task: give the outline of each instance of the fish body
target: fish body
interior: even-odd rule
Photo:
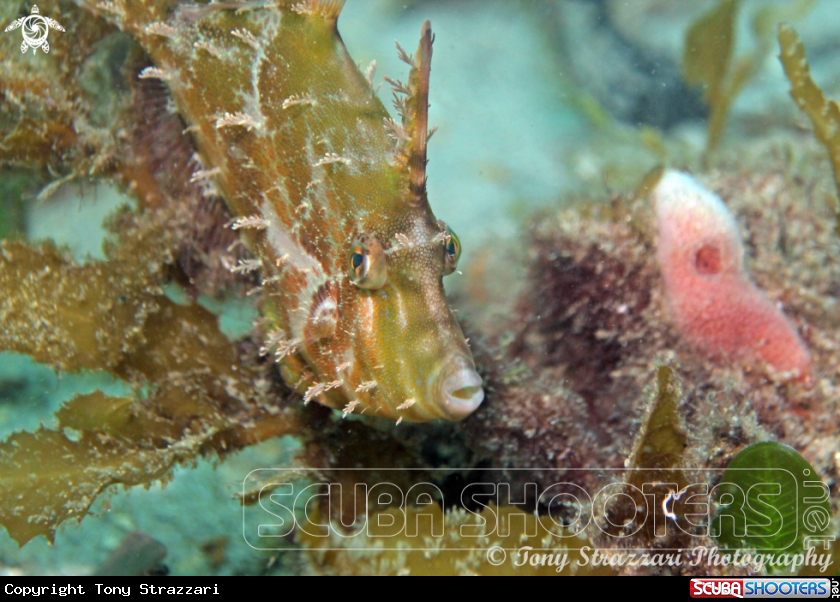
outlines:
[[[454,270],[460,250],[457,238],[430,210],[425,187],[428,93],[432,40],[429,23],[423,25],[421,44],[413,58],[401,50],[401,56],[411,67],[408,83],[393,82],[401,122],[392,121],[368,80],[356,67],[337,33],[336,23],[343,1],[218,2],[207,4],[127,0],[96,5],[107,16],[138,39],[155,64],[139,76],[165,81],[198,149],[202,166],[193,174],[218,190],[236,217],[233,227],[241,232],[254,258],[232,268],[241,272],[258,271],[263,288],[267,338],[263,351],[276,356],[285,380],[303,394],[306,402],[313,400],[334,408],[401,421],[458,420],[470,414],[483,400],[482,383],[461,330],[445,298],[441,277]]]

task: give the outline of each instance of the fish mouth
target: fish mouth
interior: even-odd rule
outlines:
[[[447,369],[442,371],[437,380],[438,402],[437,406],[444,418],[453,421],[458,421],[464,419],[478,408],[484,399],[484,392],[482,386],[482,379],[476,371],[472,363],[465,358],[460,357],[448,363]]]

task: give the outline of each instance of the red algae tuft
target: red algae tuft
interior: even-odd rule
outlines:
[[[795,328],[778,307],[752,282],[744,266],[744,250],[735,220],[721,199],[687,174],[668,170],[652,192],[658,228],[658,259],[665,287],[667,308],[679,332],[689,342],[716,358],[766,364],[782,380],[812,381],[812,372],[810,354]]]

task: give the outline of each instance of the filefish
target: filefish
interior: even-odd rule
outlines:
[[[420,45],[413,56],[398,47],[400,58],[411,67],[407,83],[390,80],[400,120],[392,120],[373,89],[373,65],[363,75],[347,52],[336,28],[343,0],[209,2],[205,4],[118,0],[88,4],[137,39],[154,63],[138,76],[164,81],[198,151],[199,167],[191,177],[218,191],[236,217],[232,227],[240,232],[253,257],[231,268],[241,272],[258,272],[263,292],[263,313],[268,332],[262,353],[275,355],[284,379],[305,398],[336,409],[400,421],[460,420],[472,413],[484,399],[482,383],[463,333],[444,296],[443,277],[456,271],[462,247],[456,234],[433,214],[427,196],[428,97],[433,36],[428,21],[422,27]]]

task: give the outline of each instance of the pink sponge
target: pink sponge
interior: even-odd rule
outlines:
[[[664,281],[668,308],[679,331],[690,342],[718,359],[764,363],[787,379],[811,381],[811,361],[809,353],[795,329],[784,315],[750,279],[743,265],[744,251],[735,220],[721,199],[685,173],[670,170],[665,172],[652,193],[658,225],[658,259]]]

